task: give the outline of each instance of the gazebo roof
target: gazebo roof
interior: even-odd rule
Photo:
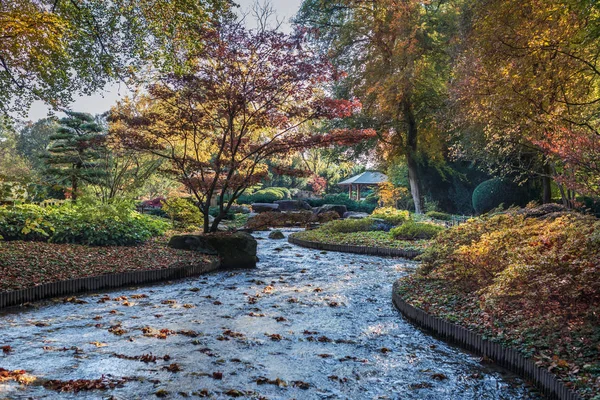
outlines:
[[[380,172],[376,171],[367,171],[350,178],[349,178],[337,184],[341,186],[356,185],[375,185],[384,182],[388,182],[388,177],[384,174]]]

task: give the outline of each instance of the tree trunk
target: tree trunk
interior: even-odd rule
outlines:
[[[408,169],[408,176],[411,193],[415,207],[415,213],[419,214],[423,214],[422,199],[420,189],[420,180],[418,172],[418,166],[416,158],[418,146],[418,130],[411,102],[408,98],[403,101],[403,111],[407,126],[406,156]]]
[[[201,211],[202,211],[203,217],[203,233],[209,233],[210,231],[209,217],[210,215],[209,211],[209,207],[203,207]]]
[[[78,179],[76,175],[73,175],[71,179],[72,183],[72,187],[71,200],[73,204],[76,204],[77,200],[78,183]]]
[[[543,176],[542,178],[543,190],[543,196],[542,200],[543,204],[547,204],[552,202],[552,190],[551,185],[552,181],[550,177],[548,176]]]
[[[552,202],[552,189],[551,168],[546,162],[543,167],[543,174],[542,178],[543,190],[543,196],[542,200],[543,204],[547,204]]]

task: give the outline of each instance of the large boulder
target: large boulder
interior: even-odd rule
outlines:
[[[279,230],[274,230],[270,232],[268,236],[271,239],[277,239],[275,240],[285,239],[285,237],[283,233]]]
[[[347,211],[349,212],[344,213],[343,218],[352,219],[362,219],[366,218],[370,216],[368,213]]]
[[[317,212],[317,214],[320,214],[328,212],[333,211],[339,214],[340,217],[344,217],[342,216],[348,211],[346,206],[344,205],[328,204],[324,204],[326,205],[321,206]]]
[[[264,203],[254,203],[251,205],[253,212],[259,213],[268,212],[280,212],[279,205],[280,204]]]
[[[306,202],[302,200],[278,200],[273,203],[278,204],[280,211],[292,211],[311,210],[311,206]]]
[[[228,233],[217,233],[201,235],[178,235],[174,236],[170,239],[169,246],[173,248],[201,252],[205,254],[218,255],[221,262],[220,268],[255,268],[258,260],[257,255],[257,240],[251,235],[244,232],[237,232],[232,234]]]

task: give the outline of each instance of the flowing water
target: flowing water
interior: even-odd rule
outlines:
[[[266,399],[527,399],[539,398],[522,381],[510,374],[481,363],[478,358],[446,344],[420,331],[402,318],[391,304],[391,283],[413,270],[416,264],[405,260],[310,250],[266,238],[266,233],[258,233],[260,262],[256,270],[221,271],[191,279],[156,285],[79,296],[80,304],[57,299],[0,315],[0,346],[11,345],[12,351],[0,355],[0,368],[23,369],[40,380],[111,379],[129,378],[115,389],[63,393],[44,388],[41,384],[20,385],[15,382],[0,383],[0,399],[77,398],[147,399],[162,395],[166,398],[202,397],[224,399],[235,397]],[[138,358],[150,354],[157,357],[156,362],[144,362]]]

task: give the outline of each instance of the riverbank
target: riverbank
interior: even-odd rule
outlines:
[[[5,292],[26,289],[45,284],[88,277],[139,271],[147,271],[198,265],[208,265],[217,259],[200,253],[172,249],[167,246],[168,237],[160,237],[149,240],[146,244],[135,246],[92,246],[24,241],[0,241],[0,292]]]
[[[421,257],[423,261],[415,275],[404,277],[397,282],[396,295],[408,304],[442,320],[454,323],[493,341],[514,349],[563,381],[567,387],[576,391],[583,399],[600,399],[600,326],[598,317],[600,310],[600,247],[598,243],[600,224],[595,217],[567,212],[544,213],[543,209],[523,209],[472,221],[440,234]]]

